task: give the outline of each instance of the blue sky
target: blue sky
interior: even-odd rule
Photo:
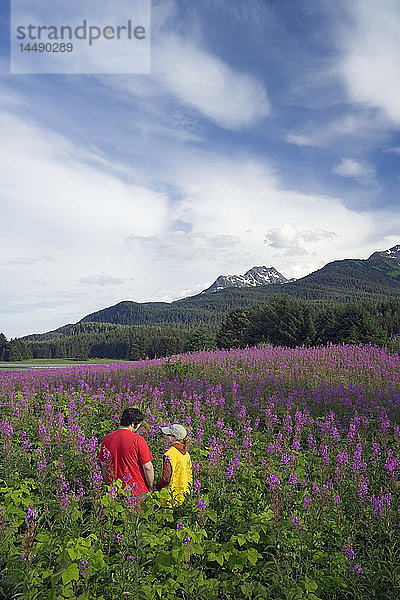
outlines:
[[[394,0],[307,1],[263,0],[152,0],[152,72],[146,75],[10,75],[9,42],[9,12],[3,2],[1,19],[0,138],[0,201],[2,232],[0,240],[0,276],[1,284],[0,329],[9,337],[44,331],[81,319],[85,314],[127,299],[142,301],[177,299],[203,290],[220,274],[243,273],[254,265],[274,266],[287,277],[302,277],[332,260],[351,257],[367,258],[371,253],[400,243],[399,184],[400,140],[400,81],[398,59],[400,52],[400,5]]]

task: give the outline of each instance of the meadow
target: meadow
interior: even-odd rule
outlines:
[[[374,346],[331,346],[289,349],[266,346],[241,350],[202,352],[133,363],[75,366],[53,369],[0,372],[0,446],[2,462],[0,477],[0,599],[45,600],[193,599],[246,599],[297,600],[398,599],[400,595],[400,503],[399,490],[400,450],[400,356]],[[158,491],[149,495],[140,507],[121,490],[120,482],[104,487],[96,459],[101,439],[118,425],[119,417],[126,405],[139,406],[146,414],[147,421],[143,431],[155,458],[156,477],[160,472],[164,448],[160,427],[178,421],[190,431],[194,479],[192,494],[180,508],[161,509]]]

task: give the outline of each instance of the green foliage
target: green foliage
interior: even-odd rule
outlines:
[[[333,343],[345,343],[352,344],[367,343],[379,345],[388,345],[400,337],[400,302],[394,300],[383,302],[350,303],[343,305],[334,305],[318,309],[310,303],[287,296],[275,296],[262,306],[245,309],[235,309],[231,311],[217,333],[217,341],[220,348],[235,348],[255,345],[261,343],[291,347]]]

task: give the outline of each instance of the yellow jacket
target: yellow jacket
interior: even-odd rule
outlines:
[[[181,443],[177,443],[172,446],[164,453],[163,474],[161,479],[155,488],[164,490],[160,499],[162,506],[169,507],[181,505],[185,499],[184,494],[190,492],[192,481],[192,465],[190,455],[187,451],[186,446]]]

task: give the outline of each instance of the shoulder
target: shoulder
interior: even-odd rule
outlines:
[[[113,431],[106,435],[102,442],[102,445],[108,442],[114,438],[115,436],[116,431]]]
[[[150,452],[150,449],[148,444],[144,437],[136,433],[132,433],[133,438],[133,442],[136,448],[140,450],[141,451],[146,451]]]

